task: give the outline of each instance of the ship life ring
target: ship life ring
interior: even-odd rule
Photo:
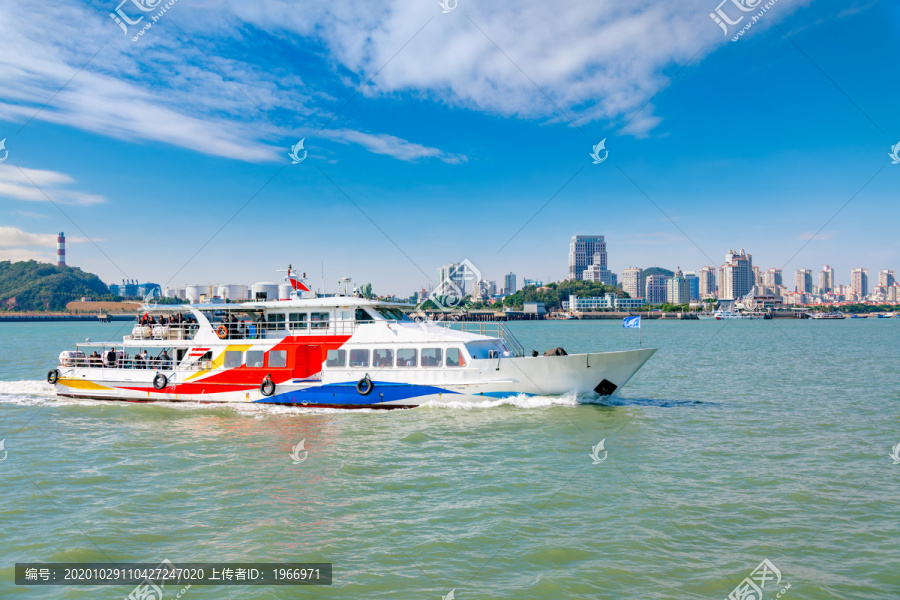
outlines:
[[[157,372],[153,380],[153,385],[156,390],[162,390],[166,387],[168,383],[167,378],[164,374]]]
[[[48,372],[47,378],[47,382],[52,385],[56,383],[59,377],[59,373],[58,369],[53,369]]]
[[[360,379],[356,386],[356,390],[360,395],[365,396],[371,393],[374,388],[374,386],[367,373],[364,378]]]
[[[216,330],[216,333],[220,340],[221,339],[225,339],[227,336],[227,329],[224,325],[220,325]]]
[[[264,396],[268,397],[273,395],[275,391],[275,384],[271,378],[268,374],[263,380],[260,386],[260,393]]]

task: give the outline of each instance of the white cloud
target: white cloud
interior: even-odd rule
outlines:
[[[57,241],[57,233],[29,233],[15,227],[0,225],[0,248],[27,247],[46,247],[55,249]],[[66,237],[66,243],[82,243],[88,241],[86,238],[76,236],[72,237]],[[93,241],[104,241],[99,238]]]
[[[0,247],[5,248],[9,248],[19,246],[33,247],[46,246],[55,248],[56,242],[56,234],[40,234],[28,233],[14,227],[6,226],[0,226]]]
[[[106,199],[102,196],[69,189],[63,186],[74,183],[74,179],[66,174],[55,171],[17,167],[9,164],[0,164],[0,198],[7,197],[15,200],[36,201],[52,201],[63,204],[90,205],[106,202]]]
[[[618,127],[633,117],[625,133],[643,136],[660,124],[651,103],[636,113],[668,80],[671,75],[704,47],[708,53],[727,41],[708,16],[715,0],[691,6],[669,0],[636,0],[626,3],[568,0],[561,2],[476,4],[464,1],[453,13],[442,15],[437,2],[347,0],[339,3],[306,3],[301,10],[294,1],[199,0],[177,4],[135,44],[106,15],[115,5],[28,0],[0,4],[0,82],[0,119],[23,123],[31,117],[120,139],[171,144],[206,154],[253,162],[284,160],[284,148],[326,121],[361,84],[372,78],[362,94],[370,98],[413,96],[455,107],[514,117],[565,123],[571,118],[580,124],[609,119]],[[466,158],[385,133],[361,132],[345,125],[334,137],[401,160],[436,159],[452,163]],[[323,60],[308,68],[294,57],[309,56],[310,44],[325,49]],[[776,8],[781,19],[808,0],[780,0]],[[252,37],[254,51],[243,40]]]
[[[332,132],[324,129],[320,135],[342,142],[347,142],[359,144],[371,152],[390,156],[405,161],[413,161],[423,158],[437,158],[442,161],[451,164],[456,164],[467,161],[467,157],[463,155],[455,155],[446,153],[437,148],[429,147],[407,141],[397,137],[385,134],[370,134],[353,130],[339,130]]]

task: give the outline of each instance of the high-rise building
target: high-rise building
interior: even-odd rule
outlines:
[[[878,287],[888,287],[894,284],[896,280],[895,271],[891,270],[884,269],[879,272],[878,279]]]
[[[455,296],[459,294],[460,299],[466,296],[466,268],[465,264],[457,263],[451,263],[438,269],[438,287],[440,285],[439,294]]]
[[[752,255],[746,253],[742,248],[739,254],[730,249],[726,256],[726,261],[720,269],[721,276],[720,298],[727,300],[738,300],[751,292],[755,282],[753,277],[752,260]]]
[[[664,275],[650,275],[645,278],[645,296],[646,304],[664,304],[667,300],[667,283],[668,277]]]
[[[57,266],[60,267],[66,266],[65,249],[65,239],[64,232],[59,232],[57,239]]]
[[[763,287],[764,285],[763,280],[763,276],[758,266],[752,266],[753,280],[753,286]]]
[[[605,253],[598,252],[594,253],[593,263],[586,268],[582,274],[582,280],[602,283],[605,285],[617,286],[617,275],[605,268]]]
[[[690,298],[691,300],[700,301],[699,282],[699,278],[695,272],[687,271],[689,272],[684,272],[684,278],[688,281]]]
[[[574,280],[579,280],[583,279],[583,273],[590,265],[594,263],[596,253],[600,254],[600,260],[599,265],[603,270],[607,269],[607,254],[604,236],[585,236],[577,235],[572,237],[570,244],[569,259],[569,279]]]
[[[672,278],[668,278],[666,285],[667,290],[666,301],[670,304],[678,305],[690,303],[690,290],[689,283],[678,266]]]
[[[705,266],[701,268],[699,278],[699,294],[701,299],[716,297],[717,293],[716,278],[716,268],[709,266]]]
[[[819,294],[824,294],[833,292],[835,283],[834,280],[834,269],[827,265],[825,265],[818,275]]]
[[[639,298],[644,297],[645,289],[643,270],[637,267],[631,267],[623,270],[622,288],[624,292],[628,293],[631,298]]]
[[[507,295],[514,294],[517,290],[516,275],[511,272],[504,276],[504,288],[503,293]]]
[[[775,288],[783,285],[783,273],[782,269],[771,268],[766,271],[764,278],[764,287]]]
[[[802,293],[812,293],[812,289],[813,285],[812,280],[812,273],[811,269],[797,269],[795,275],[795,291]]]
[[[852,270],[851,275],[851,286],[853,293],[857,295],[859,300],[863,300],[868,294],[868,270],[864,268],[857,268]]]

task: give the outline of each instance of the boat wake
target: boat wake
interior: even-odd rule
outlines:
[[[0,381],[0,404],[18,404],[22,405],[39,404],[56,398],[55,390],[53,386],[44,381],[38,380],[21,380],[19,381]]]
[[[133,403],[129,402],[70,398],[58,398],[52,385],[40,380],[24,380],[20,381],[0,381],[0,404],[33,405],[52,401],[71,406],[107,406],[111,404],[122,406],[156,406],[179,410],[224,410],[242,415],[257,418],[265,418],[269,416],[283,416],[316,414],[385,412],[380,409],[350,409],[271,405],[255,403],[239,403],[217,404],[188,402]],[[560,396],[531,396],[523,394],[473,401],[446,399],[425,402],[419,409],[480,410],[509,407],[523,409],[544,409],[558,406],[571,407],[582,405],[590,405],[611,407],[630,406],[681,407],[705,404],[700,402],[662,399],[609,397],[571,392]]]

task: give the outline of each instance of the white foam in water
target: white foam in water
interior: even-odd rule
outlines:
[[[529,396],[521,394],[504,398],[476,401],[455,400],[447,401],[431,401],[424,403],[423,407],[445,408],[469,410],[474,409],[486,409],[504,406],[511,406],[526,409],[544,408],[554,406],[575,406],[579,404],[576,392],[572,392],[561,396]]]
[[[19,381],[0,381],[0,402],[15,404],[32,404],[36,401],[43,401],[49,399],[55,398],[55,387],[46,382],[39,380],[23,380]]]
[[[322,414],[330,414],[340,412],[374,412],[379,409],[345,409],[273,405],[261,403],[221,403],[163,402],[158,405],[183,410],[204,410],[218,408],[227,408],[239,414],[259,419],[263,419],[269,416],[280,416]],[[580,403],[577,394],[573,392],[560,396],[529,396],[521,394],[503,398],[474,401],[456,400],[428,401],[422,407],[460,410],[487,409],[509,406],[525,409],[536,409],[554,406],[575,406]],[[58,399],[55,394],[55,388],[46,382],[38,380],[24,380],[20,381],[0,381],[0,403],[17,404],[32,404],[49,400],[57,400],[62,403],[90,406],[95,405],[108,405],[109,401],[67,398]],[[122,402],[123,407],[133,404]]]

